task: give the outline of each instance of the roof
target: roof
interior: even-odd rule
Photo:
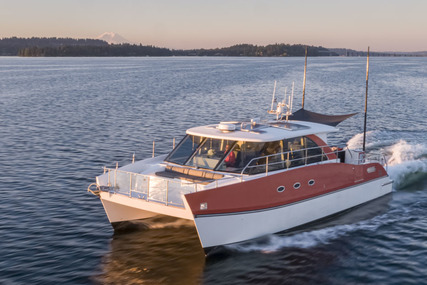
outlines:
[[[310,122],[296,121],[271,121],[266,123],[251,125],[251,122],[228,122],[217,124],[196,127],[188,129],[186,133],[192,135],[220,139],[225,139],[237,141],[267,142],[271,141],[275,141],[313,134],[318,135],[338,131],[338,129],[332,126]],[[223,125],[235,126],[235,130],[231,131],[221,131],[218,127]]]

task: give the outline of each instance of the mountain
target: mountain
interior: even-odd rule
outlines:
[[[130,41],[124,38],[120,35],[116,33],[112,32],[105,32],[97,37],[97,39],[103,40],[109,43],[110,44],[117,44],[130,43]]]

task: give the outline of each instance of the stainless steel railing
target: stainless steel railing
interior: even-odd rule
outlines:
[[[338,150],[325,152],[325,148],[331,149],[329,146],[317,146],[319,147],[305,148],[263,156],[253,158],[244,166],[241,172],[241,175],[248,174],[254,174],[264,172],[268,175],[268,172],[273,170],[286,169],[302,165],[306,165],[311,163],[320,162],[328,159],[328,155],[333,154],[338,158],[338,154],[345,151],[343,150]],[[312,155],[307,154],[312,151],[316,151],[320,153]]]
[[[184,204],[182,200],[181,194],[196,192],[198,187],[197,183],[182,181],[178,181],[131,172],[116,169],[104,168],[104,172],[107,176],[107,184],[100,188],[104,191],[107,191],[145,200],[147,201],[161,203],[168,206],[184,207]]]

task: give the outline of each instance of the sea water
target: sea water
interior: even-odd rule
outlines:
[[[123,231],[114,232],[98,198],[86,192],[87,187],[102,170],[103,166],[123,165],[131,162],[133,153],[139,159],[151,157],[153,139],[156,154],[166,153],[172,146],[172,138],[181,139],[188,127],[231,120],[267,119],[275,80],[278,84],[276,94],[280,100],[290,93],[294,81],[294,111],[301,106],[304,58],[205,58],[182,57],[160,58],[32,58],[0,57],[0,284],[311,284],[422,284],[427,280],[427,134],[427,58],[370,58],[367,152],[385,152],[388,162],[388,171],[393,181],[393,194],[333,218],[290,233],[272,234],[257,240],[224,247],[221,255],[205,259],[195,230],[190,222],[169,218],[153,221],[149,227],[137,223]],[[324,57],[308,59],[305,109],[328,114],[360,113],[339,125],[340,131],[329,136],[332,143],[361,147],[365,88],[366,58],[347,58]]]

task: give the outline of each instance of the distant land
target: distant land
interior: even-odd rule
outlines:
[[[105,33],[97,39],[48,38],[33,37],[31,38],[21,38],[13,37],[0,39],[0,56],[46,57],[62,57],[85,56],[103,57],[116,56],[236,56],[259,57],[283,57],[304,56],[306,46],[308,51],[308,56],[365,56],[367,51],[358,51],[342,48],[327,48],[319,46],[309,46],[301,44],[292,45],[281,43],[277,43],[263,46],[248,44],[239,44],[228,47],[209,49],[200,49],[178,50],[147,45],[126,43],[126,39],[114,33]],[[371,52],[371,56],[427,56],[427,51],[422,52]]]

